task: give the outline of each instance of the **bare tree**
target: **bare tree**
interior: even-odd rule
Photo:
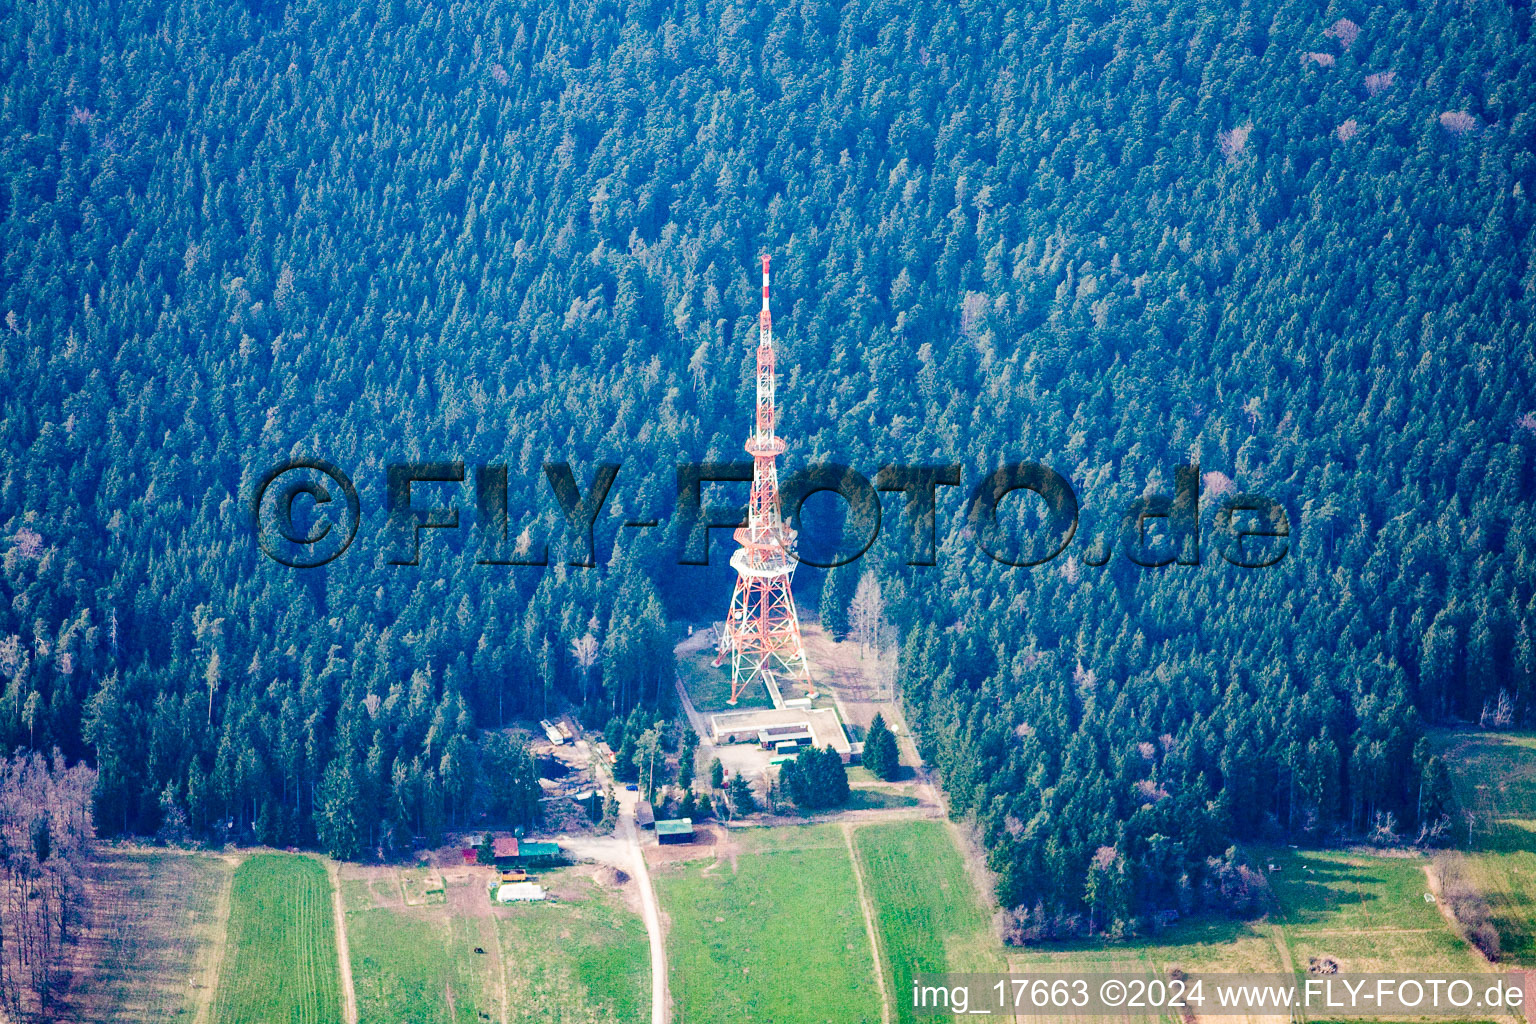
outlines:
[[[896,681],[899,674],[899,646],[894,643],[881,644],[877,655],[876,674],[876,700],[894,698]]]
[[[1510,728],[1514,721],[1514,708],[1512,699],[1506,689],[1501,689],[1494,700],[1485,702],[1480,718],[1480,725],[1484,728],[1497,730]]]
[[[219,685],[221,677],[220,663],[218,651],[216,649],[211,655],[205,673],[205,680],[208,691],[208,721],[211,725],[214,697]]]
[[[194,635],[198,642],[209,649],[210,655],[205,674],[205,682],[208,689],[208,720],[211,725],[214,695],[217,690],[221,680],[219,649],[219,641],[222,635],[223,618],[216,618],[211,615],[207,605],[198,605],[193,611]]]
[[[74,941],[82,901],[85,864],[94,835],[90,808],[96,773],[83,765],[68,767],[56,751],[51,762],[36,752],[0,761],[0,1019],[48,1017],[54,992],[62,987],[61,973],[65,944]]]
[[[878,644],[883,620],[884,602],[879,581],[873,570],[867,570],[861,577],[849,607],[849,635],[860,644],[862,658],[866,649]]]
[[[590,699],[589,687],[591,672],[599,657],[600,647],[594,635],[589,632],[572,642],[572,654],[582,679],[582,691],[585,698]]]

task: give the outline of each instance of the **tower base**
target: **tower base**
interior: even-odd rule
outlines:
[[[809,681],[809,673],[793,597],[790,588],[791,572],[760,575],[744,572],[738,576],[715,664],[720,665],[729,653],[732,667],[732,690],[728,705],[735,706],[742,694],[769,673],[785,678]]]

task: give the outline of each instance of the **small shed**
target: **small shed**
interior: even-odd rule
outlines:
[[[505,869],[514,866],[517,862],[521,854],[519,840],[512,836],[498,836],[493,839],[493,861],[498,868]]]
[[[556,842],[522,840],[519,845],[519,858],[523,864],[528,866],[552,864],[561,858],[561,849]]]
[[[642,800],[637,803],[636,810],[636,823],[642,829],[652,829],[656,823],[653,806],[650,802]]]
[[[688,818],[655,821],[655,830],[660,844],[681,844],[693,842],[694,826],[692,820]]]

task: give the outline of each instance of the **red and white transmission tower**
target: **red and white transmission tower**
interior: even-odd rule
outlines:
[[[775,363],[769,305],[769,255],[762,255],[763,292],[757,360],[755,428],[744,447],[755,460],[746,527],[738,528],[734,535],[741,548],[730,558],[738,576],[715,664],[720,665],[729,652],[732,666],[731,706],[753,684],[779,673],[801,679],[809,677],[791,586],[794,567],[793,532],[783,524],[775,459],[787,446],[775,433]]]

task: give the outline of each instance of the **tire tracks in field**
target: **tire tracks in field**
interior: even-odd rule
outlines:
[[[874,961],[874,971],[881,1002],[882,1024],[891,1024],[892,1010],[890,996],[886,986],[884,965],[872,905],[867,893],[862,868],[853,840],[853,826],[845,821],[841,827],[852,865],[858,899],[862,911]]]

